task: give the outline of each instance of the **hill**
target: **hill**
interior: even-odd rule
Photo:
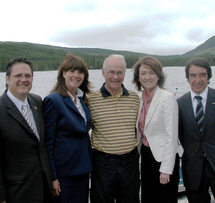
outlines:
[[[85,60],[89,67],[89,68],[93,68],[97,69],[101,68],[104,60],[108,55],[116,53],[116,54],[120,54],[124,55],[127,59],[126,59],[128,67],[132,67],[135,62],[141,57],[145,55],[144,54],[126,51],[117,51],[105,49],[93,48],[72,48],[62,47],[47,45],[36,44],[24,42],[0,42],[0,71],[5,71],[6,64],[13,58],[19,56],[24,56],[28,58],[32,61],[34,65],[34,69],[37,71],[44,70],[57,70],[63,61],[66,54],[70,53],[75,54],[81,57]]]
[[[20,56],[24,56],[30,59],[33,63],[35,67],[35,70],[44,70],[57,69],[62,62],[67,52],[61,49],[54,49],[50,47],[46,47],[42,45],[38,45],[29,43],[6,42],[0,42],[0,69],[1,71],[5,71],[6,64],[13,58],[16,57]]]
[[[119,51],[106,49],[94,48],[73,48],[54,46],[48,45],[36,44],[24,42],[0,42],[0,71],[5,71],[5,67],[9,60],[15,57],[20,56],[24,56],[30,59],[33,63],[35,67],[35,70],[57,70],[63,61],[66,54],[70,53],[75,54],[83,58],[87,63],[89,68],[99,69],[102,68],[103,61],[108,55],[113,54],[120,54],[124,55],[127,63],[127,67],[131,68],[139,58],[149,54],[144,53],[140,53],[127,51]],[[181,55],[162,56],[156,55],[151,55],[160,60],[163,66],[185,66],[186,62],[190,59],[197,56],[206,58],[211,65],[215,65],[215,35],[191,51]]]
[[[202,44],[198,46],[194,49],[184,54],[184,55],[189,56],[198,56],[211,55],[215,55],[215,36],[214,36],[210,38]]]

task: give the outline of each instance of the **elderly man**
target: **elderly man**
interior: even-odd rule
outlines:
[[[215,90],[207,86],[212,75],[212,71],[208,62],[202,58],[194,58],[187,63],[185,70],[186,76],[191,88],[190,92],[187,93],[178,99],[179,111],[179,134],[182,145],[184,149],[184,153],[182,159],[182,167],[184,182],[188,199],[190,203],[210,203],[210,196],[208,191],[210,186],[213,194],[215,197]]]
[[[126,70],[126,63],[124,57],[120,55],[111,55],[104,60],[102,72],[105,82],[99,90],[94,94],[90,95],[89,102],[89,106],[91,111],[92,123],[92,134],[91,138],[93,149],[93,168],[91,190],[91,203],[112,203],[116,202],[127,203],[135,203],[139,202],[139,156],[137,150],[138,140],[137,142],[135,127],[139,106],[139,98],[137,94],[124,88],[123,82]]]
[[[29,93],[32,87],[33,75],[33,68],[32,64],[28,59],[21,57],[13,59],[7,66],[6,71],[6,81],[7,89],[4,94],[0,97],[0,179],[0,203],[39,203],[54,202],[51,174],[46,150],[44,140],[44,130],[45,132],[42,110],[42,101],[39,96]]]

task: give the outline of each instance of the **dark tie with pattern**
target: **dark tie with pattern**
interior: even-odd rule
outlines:
[[[201,96],[195,96],[195,97],[198,101],[198,103],[196,109],[196,120],[198,127],[201,133],[202,129],[202,128],[204,116],[202,101],[201,102],[202,98]]]

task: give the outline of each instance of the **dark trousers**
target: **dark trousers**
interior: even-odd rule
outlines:
[[[91,191],[91,196],[90,194],[91,203],[114,203],[116,200],[116,203],[139,203],[139,155],[136,148],[131,152],[124,155],[112,155],[103,153],[93,149],[93,169],[91,186],[92,184]]]
[[[56,197],[57,203],[88,203],[89,191],[89,175],[88,173],[86,174],[78,175],[66,177],[60,177],[58,178],[60,185],[61,191],[60,196]]]
[[[44,193],[42,194],[44,195],[43,199],[44,199],[43,203],[52,203],[56,202],[54,200],[54,196],[52,187],[52,183],[51,185],[51,189],[52,189],[50,192],[50,188],[45,174],[43,170],[42,174],[43,172],[43,185],[42,185]]]
[[[205,160],[204,163],[203,173],[201,181],[199,188],[195,191],[194,191],[187,189],[186,190],[187,197],[189,201],[189,203],[209,203],[211,202],[211,198],[209,192],[209,187],[210,187],[214,197],[215,197],[215,172],[211,166],[208,160]]]
[[[178,186],[179,182],[179,157],[177,153],[176,156],[175,164],[174,168],[173,173],[170,177],[170,182],[164,185],[160,183],[160,173],[159,171],[161,163],[156,161],[154,158],[150,148],[143,145],[142,144],[141,155],[141,195],[142,193],[141,202],[144,203],[177,203]]]

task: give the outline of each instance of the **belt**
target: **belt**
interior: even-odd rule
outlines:
[[[136,147],[130,152],[125,154],[119,155],[115,154],[111,154],[99,151],[100,150],[93,149],[93,153],[96,154],[98,154],[106,157],[113,158],[125,158],[137,152],[137,148]]]

